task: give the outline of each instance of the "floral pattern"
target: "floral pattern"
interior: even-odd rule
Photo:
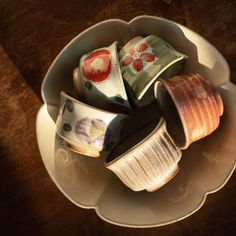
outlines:
[[[94,145],[98,147],[103,147],[103,145],[108,143],[109,142],[111,137],[111,133],[109,129],[106,125],[104,121],[100,119],[94,119],[86,117],[78,121],[77,122],[75,128],[75,133],[77,138],[85,143],[90,145]]]
[[[121,61],[121,65],[124,67],[130,66],[132,63],[132,69],[136,72],[140,72],[144,68],[146,64],[154,61],[156,57],[155,56],[152,52],[151,48],[149,46],[146,42],[144,42],[139,44],[137,45],[139,46],[131,48],[127,54]]]
[[[99,83],[105,81],[109,76],[111,72],[111,60],[110,51],[105,49],[100,49],[92,52],[84,58],[82,67],[83,69],[83,73],[87,80],[88,80]]]

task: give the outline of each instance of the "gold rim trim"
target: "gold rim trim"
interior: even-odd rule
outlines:
[[[78,154],[81,154],[89,157],[98,158],[100,155],[99,151],[95,151],[94,149],[94,151],[86,149],[83,149],[77,146],[75,146],[65,141],[63,141],[64,147],[69,150]]]

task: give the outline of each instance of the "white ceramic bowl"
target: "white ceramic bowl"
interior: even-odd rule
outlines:
[[[229,82],[230,73],[227,63],[220,53],[208,42],[200,36],[185,27],[168,20],[150,16],[139,16],[128,22],[115,19],[101,22],[81,33],[64,48],[52,64],[45,77],[42,87],[42,94],[45,104],[39,111],[37,118],[37,136],[40,152],[47,171],[55,183],[65,196],[78,206],[85,208],[93,208],[102,219],[114,224],[131,227],[154,227],[171,223],[178,221],[192,214],[202,206],[208,194],[219,190],[229,179],[235,168],[236,156],[236,128],[235,124],[236,114],[236,87]],[[157,191],[150,193],[145,191],[139,192],[134,192],[128,188],[110,171],[104,167],[104,158],[93,159],[73,154],[63,149],[62,142],[55,134],[55,121],[59,107],[61,89],[68,92],[73,91],[72,73],[78,62],[79,57],[86,52],[101,47],[109,45],[117,39],[122,44],[137,35],[145,36],[151,34],[155,34],[163,38],[179,51],[190,57],[185,68],[185,72],[200,73],[206,78],[212,81],[215,85],[220,86],[225,109],[218,129],[208,137],[191,145],[189,149],[185,150],[179,164],[180,168],[178,175],[169,183]]]

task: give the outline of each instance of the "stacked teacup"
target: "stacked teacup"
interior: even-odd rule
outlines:
[[[176,50],[164,40],[154,35],[144,37],[138,36],[133,38],[118,51],[119,45],[117,41],[109,46],[93,50],[80,58],[79,66],[73,71],[73,81],[77,97],[73,98],[65,92],[61,92],[61,101],[60,110],[57,121],[57,134],[63,138],[65,147],[74,152],[91,157],[99,157],[101,152],[107,151],[108,155],[105,162],[105,166],[116,174],[126,186],[135,191],[145,190],[152,192],[164,185],[174,177],[179,170],[178,163],[181,158],[181,149],[185,149],[192,143],[210,134],[219,126],[220,117],[223,113],[223,105],[221,97],[216,87],[199,74],[179,75],[184,67],[188,57]]]

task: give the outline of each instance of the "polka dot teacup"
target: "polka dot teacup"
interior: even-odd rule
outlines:
[[[59,113],[56,124],[56,133],[64,139],[64,145],[69,149],[77,153],[93,157],[99,157],[102,150],[110,150],[113,145],[119,140],[120,132],[123,125],[128,116],[121,114],[105,111],[92,107],[77,100],[71,97],[64,92],[61,92],[61,101],[60,106]]]

